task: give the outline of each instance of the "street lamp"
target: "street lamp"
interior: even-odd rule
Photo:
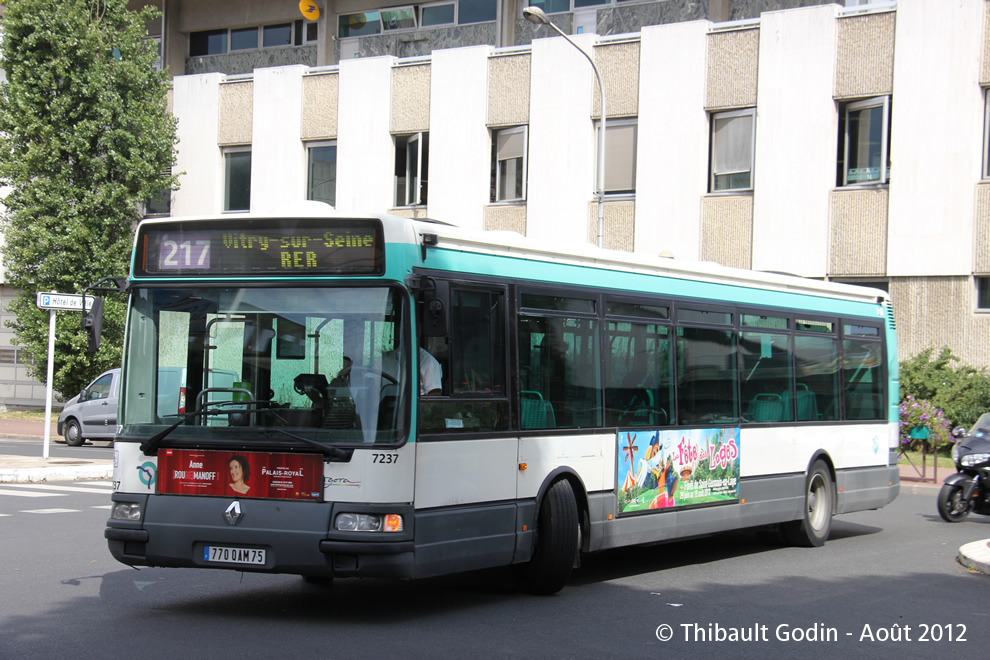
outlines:
[[[574,41],[549,19],[545,12],[540,7],[530,6],[523,9],[523,15],[530,23],[548,25],[581,53],[590,64],[595,74],[600,94],[601,114],[601,124],[599,132],[597,160],[597,189],[596,193],[597,205],[597,243],[599,247],[604,247],[604,239],[605,149],[606,120],[607,116],[606,105],[606,95],[601,74],[592,57],[577,45]]]

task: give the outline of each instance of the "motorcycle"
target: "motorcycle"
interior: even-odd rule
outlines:
[[[958,471],[946,478],[938,496],[937,505],[940,516],[947,522],[961,522],[972,512],[984,515],[990,515],[990,413],[984,413],[968,432],[961,425],[951,431],[956,440],[950,453]]]

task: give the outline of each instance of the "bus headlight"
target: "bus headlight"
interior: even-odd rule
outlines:
[[[142,512],[140,504],[132,502],[114,502],[111,512],[111,519],[130,521],[140,521]]]
[[[337,531],[380,532],[403,532],[403,520],[401,514],[374,514],[342,513],[337,515],[334,526]]]

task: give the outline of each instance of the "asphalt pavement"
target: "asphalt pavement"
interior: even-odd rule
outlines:
[[[0,483],[73,481],[112,478],[114,462],[110,459],[79,457],[53,457],[49,451],[49,459],[43,459],[44,422],[0,419],[0,439],[36,440],[38,451],[36,456],[0,454]],[[935,471],[931,467],[902,465],[900,470],[901,476],[901,490],[905,492],[930,493],[934,497],[941,485],[941,481],[953,471],[945,468]],[[963,545],[959,550],[958,559],[963,565],[980,572],[990,574],[990,539],[976,541]],[[56,433],[56,425],[52,423],[49,443],[65,443]]]

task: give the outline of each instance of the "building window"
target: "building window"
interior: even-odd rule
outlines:
[[[156,70],[161,70],[163,65],[162,62],[162,39],[160,35],[156,36],[150,36],[149,38],[155,45],[155,49],[157,53],[157,57],[153,64],[153,68]]]
[[[337,149],[335,141],[329,143],[316,143],[308,145],[307,190],[307,199],[324,202],[335,207],[336,170]]]
[[[148,199],[145,204],[144,216],[166,216],[170,215],[171,189],[165,189]]]
[[[990,89],[984,89],[985,105],[984,147],[984,156],[982,178],[986,179],[990,179]]]
[[[492,22],[496,20],[497,16],[498,4],[497,0],[458,0],[458,24],[466,24],[484,22]]]
[[[408,29],[413,29],[417,27],[416,13],[414,6],[406,6],[404,7],[394,7],[380,10],[380,18],[383,30],[386,31]]]
[[[318,41],[318,23],[298,20],[293,23],[288,23],[194,32],[190,33],[190,57],[222,54],[237,51],[254,50],[259,48],[259,43],[265,48],[288,46],[299,46]]]
[[[420,7],[420,25],[423,27],[429,27],[456,24],[457,20],[456,11],[457,3],[442,3],[438,4],[424,5]]]
[[[395,137],[395,207],[423,205],[427,204],[428,158],[428,133],[424,132],[410,135]]]
[[[225,28],[221,30],[215,30],[196,32],[190,33],[190,56],[192,57],[222,54],[227,52],[228,32]]]
[[[890,97],[884,96],[840,105],[840,138],[839,173],[838,182],[841,186],[885,183],[889,182],[889,149]]]
[[[318,42],[319,34],[319,24],[316,22],[308,22],[303,22],[304,36],[302,42],[306,44]]]
[[[638,125],[635,119],[607,120],[606,125],[605,166],[605,180],[604,185],[606,194],[631,194],[635,193]],[[596,124],[596,150],[598,136],[597,132],[600,128],[601,123],[599,120]]]
[[[338,37],[339,39],[377,34],[381,32],[380,16],[378,11],[370,11],[352,14],[343,14],[338,17]]]
[[[990,312],[990,276],[977,276],[975,279],[977,294],[977,310],[983,312]]]
[[[223,211],[250,211],[251,173],[251,147],[233,147],[224,150],[224,204]]]
[[[292,26],[289,22],[284,24],[267,25],[262,27],[262,39],[263,47],[267,48],[285,46],[292,46]]]
[[[258,27],[246,28],[231,30],[230,35],[230,51],[254,49],[258,48]]]
[[[526,173],[527,131],[525,126],[494,131],[492,167],[494,186],[491,202],[526,200]]]
[[[755,108],[712,114],[711,121],[710,192],[753,190],[753,166],[755,135]]]

